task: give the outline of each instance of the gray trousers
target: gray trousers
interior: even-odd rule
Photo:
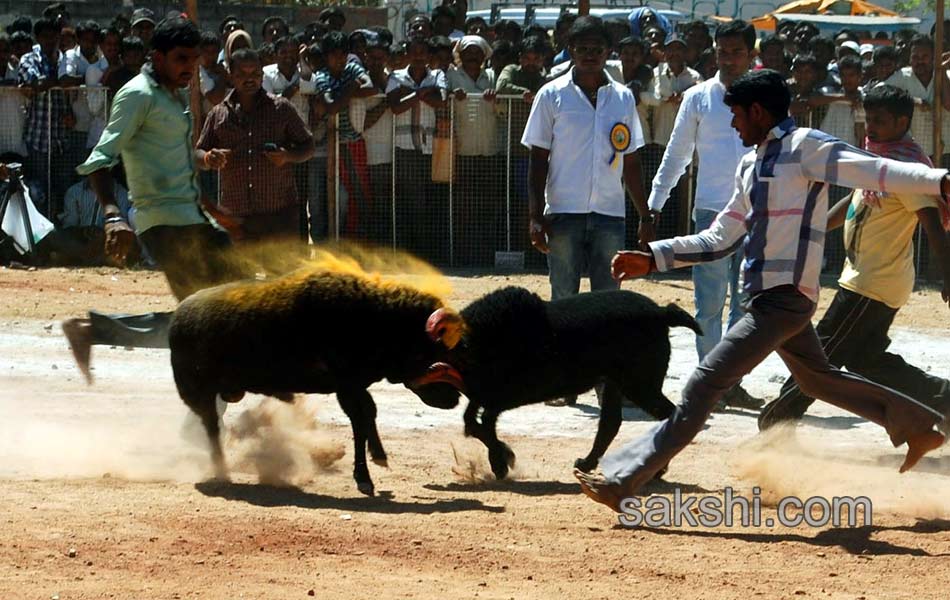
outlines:
[[[885,428],[895,447],[905,443],[908,437],[931,430],[942,418],[940,414],[909,397],[853,374],[840,371],[830,365],[811,322],[816,305],[790,285],[761,292],[752,298],[748,311],[703,360],[691,376],[682,393],[682,402],[670,418],[654,425],[649,432],[601,459],[601,470],[609,483],[625,485],[627,491],[633,493],[650,480],[697,435],[722,395],[774,351],[778,352],[803,392],[860,416]]]

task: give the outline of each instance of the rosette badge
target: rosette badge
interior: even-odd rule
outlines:
[[[629,148],[631,141],[631,132],[627,125],[621,122],[617,122],[611,129],[610,134],[610,140],[614,153],[610,161],[610,166],[617,169],[618,160],[621,154]]]

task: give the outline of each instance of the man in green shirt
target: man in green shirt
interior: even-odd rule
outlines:
[[[76,169],[79,174],[87,176],[105,214],[105,252],[113,263],[123,265],[137,237],[165,275],[174,295],[180,300],[197,290],[242,277],[242,270],[227,249],[230,245],[227,233],[214,225],[202,210],[192,140],[192,120],[186,87],[192,80],[199,57],[200,32],[192,22],[180,17],[163,20],[154,30],[150,62],[116,94],[107,127],[87,161]],[[62,326],[82,374],[91,382],[89,364],[92,345],[102,344],[141,347],[167,347],[167,329],[171,313],[152,313],[140,315],[108,315],[91,311],[88,318],[66,320]],[[122,215],[116,201],[113,181],[108,171],[122,160],[134,213],[135,232]],[[226,151],[217,150],[202,155],[207,166],[215,168],[226,162]]]

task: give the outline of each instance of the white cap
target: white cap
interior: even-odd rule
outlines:
[[[862,53],[861,52],[861,48],[858,43],[851,40],[848,40],[839,45],[840,47],[847,48],[853,51],[858,54]],[[871,47],[873,52],[873,46],[866,44]]]
[[[859,50],[861,56],[863,56],[867,53],[873,53],[875,46],[869,43],[865,43],[860,45]]]

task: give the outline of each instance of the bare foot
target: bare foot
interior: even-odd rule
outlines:
[[[575,477],[580,483],[583,493],[593,500],[606,506],[616,512],[620,512],[620,502],[627,496],[622,485],[612,484],[606,481],[601,474],[587,473],[579,469],[575,468],[573,472]]]
[[[913,468],[925,454],[940,447],[945,442],[945,437],[939,433],[933,430],[908,438],[907,442],[908,448],[905,459],[898,472],[903,473]]]
[[[93,384],[93,378],[90,369],[91,349],[93,341],[91,323],[89,319],[82,319],[76,318],[64,321],[61,326],[64,334],[66,337],[78,368],[84,376],[88,384]]]

